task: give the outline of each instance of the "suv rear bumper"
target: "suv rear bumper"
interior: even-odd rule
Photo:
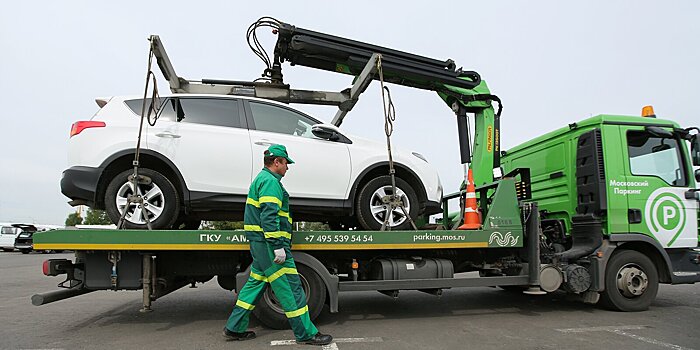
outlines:
[[[74,206],[85,204],[90,206],[94,206],[95,196],[98,181],[103,169],[101,168],[77,166],[64,170],[60,184],[62,193],[72,200],[68,203]]]

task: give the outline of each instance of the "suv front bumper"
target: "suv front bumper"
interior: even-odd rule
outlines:
[[[62,178],[60,184],[62,193],[72,200],[68,203],[74,206],[84,204],[90,206],[94,206],[96,192],[98,181],[103,169],[99,168],[80,166],[75,166],[63,171]]]

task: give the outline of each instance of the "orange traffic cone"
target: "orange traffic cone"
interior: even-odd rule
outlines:
[[[477,208],[476,194],[475,189],[472,171],[472,169],[468,169],[468,177],[467,181],[464,218],[464,224],[457,228],[460,230],[468,230],[479,229],[481,225]]]

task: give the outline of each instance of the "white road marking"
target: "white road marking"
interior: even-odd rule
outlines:
[[[333,343],[323,346],[323,350],[338,350],[336,343],[368,343],[383,342],[383,338],[379,337],[368,337],[364,338],[337,338],[333,340]],[[296,340],[277,340],[275,341],[271,341],[270,346],[280,346],[297,345]]]
[[[613,333],[626,336],[631,338],[652,344],[672,349],[679,350],[691,350],[691,349],[676,345],[659,341],[654,339],[640,336],[619,330],[614,330]]]
[[[667,343],[654,339],[633,334],[625,331],[626,330],[637,330],[649,328],[648,326],[640,325],[624,325],[622,326],[610,326],[592,327],[580,328],[558,329],[555,330],[566,333],[581,333],[588,332],[605,331],[624,336],[658,346],[678,350],[693,350],[691,349],[673,344]]]
[[[636,330],[648,328],[647,326],[639,325],[628,325],[624,326],[608,326],[590,327],[580,328],[558,329],[555,330],[566,333],[581,333],[586,332],[605,331],[628,330]]]
[[[340,350],[335,342],[331,343],[332,344],[322,346],[322,349],[325,350]]]

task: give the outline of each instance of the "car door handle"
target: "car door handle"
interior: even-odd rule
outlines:
[[[259,140],[254,142],[256,145],[269,146],[273,145],[274,143],[268,140],[266,140],[262,139],[264,140]]]
[[[163,138],[179,138],[182,136],[180,135],[174,134],[170,132],[165,132],[161,133],[155,134],[155,136]]]

